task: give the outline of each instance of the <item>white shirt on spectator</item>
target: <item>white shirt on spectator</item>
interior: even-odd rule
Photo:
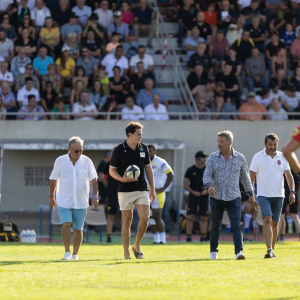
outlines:
[[[74,166],[68,154],[59,157],[55,160],[54,167],[50,176],[49,179],[58,181],[56,192],[56,199],[58,206],[60,206],[69,209],[86,209],[89,205],[89,197],[90,183],[93,179],[98,178],[94,165],[90,158],[82,154],[77,161]]]
[[[295,97],[290,97],[287,95],[286,95],[284,100],[287,105],[291,107],[290,110],[291,111],[295,109],[296,109],[299,104],[300,98],[300,92],[295,92]]]
[[[262,99],[260,95],[256,95],[255,99],[256,101],[256,102],[260,103],[265,106],[269,105],[271,102],[271,101],[270,97]]]
[[[238,0],[238,4],[241,5],[242,9],[246,7],[250,6],[251,2],[251,0]]]
[[[128,108],[130,107],[125,106],[121,111],[122,112],[121,119],[124,120],[129,120],[136,121],[142,119],[146,118],[145,117],[143,113],[143,109],[140,107],[134,104],[133,109]],[[130,114],[127,114],[128,113]]]
[[[155,108],[153,104],[154,103],[151,103],[144,108],[145,116],[145,120],[151,120],[160,121],[169,120],[169,118],[166,106],[162,104],[159,103],[157,111]],[[147,113],[166,113],[164,114],[145,114]]]
[[[102,25],[106,30],[107,28],[110,24],[114,22],[114,18],[113,13],[110,9],[104,10],[103,10],[100,8],[97,9],[93,12],[96,13],[98,17],[98,24]]]
[[[110,53],[105,56],[101,62],[101,66],[102,64],[104,66],[107,73],[107,77],[112,77],[114,76],[113,69],[115,66],[119,66],[121,70],[120,76],[121,75],[122,77],[123,73],[123,69],[128,69],[128,60],[125,56],[121,56],[121,57],[118,61],[115,57],[115,55],[114,53]]]
[[[5,12],[9,5],[10,4],[14,3],[14,0],[1,0],[0,3],[0,11]]]
[[[80,102],[76,102],[78,103],[74,103],[73,108],[73,113],[78,114],[86,112],[97,112],[97,109],[94,103],[88,104],[87,104],[84,108]],[[75,118],[75,120],[92,120],[96,119],[94,117],[86,116],[87,117],[79,118]]]
[[[8,82],[13,82],[14,80],[13,74],[11,72],[7,71],[6,72],[3,76],[3,74],[0,70],[0,80]]]
[[[40,11],[37,7],[34,7],[31,11],[31,19],[34,20],[35,20],[35,24],[37,27],[41,27],[44,26],[46,17],[51,17],[50,10],[46,7],[44,5]]]
[[[267,111],[272,114],[269,115],[270,119],[270,120],[274,120],[278,121],[282,120],[286,120],[288,119],[287,112],[282,108],[277,112],[275,112],[272,108]]]
[[[22,101],[23,105],[24,106],[28,105],[28,96],[30,95],[34,95],[36,97],[36,101],[39,102],[40,100],[40,96],[39,92],[36,88],[32,87],[30,91],[27,91],[26,86],[25,84],[18,92],[17,95],[17,101]]]
[[[3,56],[3,58],[6,58],[10,56],[10,51],[13,50],[14,50],[14,44],[12,40],[8,38],[5,38],[5,39],[4,43],[0,42],[0,56]],[[5,61],[3,60],[2,60],[0,61]]]
[[[88,21],[88,19],[91,15],[92,14],[92,10],[91,7],[84,5],[82,9],[81,9],[77,6],[76,6],[72,8],[72,12],[74,12],[79,18],[79,20],[83,26],[86,26]]]
[[[145,53],[143,59],[140,58],[138,54],[135,55],[131,57],[130,62],[130,67],[134,67],[134,72],[137,73],[137,63],[142,62],[143,62],[145,71],[146,69],[147,71],[149,67],[154,65],[153,57],[150,55]]]
[[[35,7],[35,2],[37,1],[33,0],[28,0],[28,2],[26,6],[27,7],[31,10]],[[17,0],[17,4],[18,2],[20,5],[21,0]]]

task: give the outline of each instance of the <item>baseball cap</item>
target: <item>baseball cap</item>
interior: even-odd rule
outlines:
[[[70,18],[80,18],[75,14],[77,13],[71,12],[70,14]]]
[[[121,17],[122,15],[121,11],[118,10],[114,12],[114,16],[116,16]]]
[[[130,31],[129,29],[129,36],[131,34],[136,35],[136,32],[135,31],[131,29]]]
[[[248,94],[248,98],[250,96],[254,96],[255,97],[256,96],[255,92],[251,92]]]
[[[67,45],[65,45],[63,46],[61,51],[63,52],[66,51],[70,51],[70,47]]]
[[[200,158],[205,158],[209,156],[207,155],[206,154],[204,151],[199,151],[195,154],[195,158],[202,157]]]

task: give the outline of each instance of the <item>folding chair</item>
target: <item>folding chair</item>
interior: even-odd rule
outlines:
[[[104,207],[101,205],[99,205],[96,209],[92,206],[89,206],[87,209],[87,213],[85,222],[87,226],[86,235],[86,240],[88,243],[89,239],[89,235],[88,233],[89,229],[89,225],[96,226],[100,226],[99,234],[100,238],[100,243],[102,243],[102,225],[106,225],[107,223]]]
[[[53,241],[52,240],[52,227],[53,225],[58,226],[56,225],[61,225],[60,220],[60,218],[58,212],[58,208],[57,205],[53,211],[52,210],[49,206],[49,242]]]
[[[257,233],[258,237],[258,241],[260,241],[260,236],[259,238],[260,230],[260,226],[263,226],[263,219],[262,212],[259,205],[258,204],[257,213],[257,220],[256,220],[258,227]]]

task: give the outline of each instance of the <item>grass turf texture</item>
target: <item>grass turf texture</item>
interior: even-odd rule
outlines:
[[[232,243],[220,243],[219,260],[209,260],[209,243],[176,243],[165,245],[150,245],[151,240],[146,239],[142,249],[145,255],[145,260],[136,260],[133,255],[131,260],[123,260],[122,246],[118,244],[82,244],[79,255],[80,261],[74,261],[64,262],[60,261],[64,253],[61,243],[27,245],[21,244],[2,243],[0,250],[0,286],[1,294],[0,299],[31,299],[81,299],[215,299],[300,299],[300,242],[277,243],[276,251],[277,259],[263,259],[266,249],[264,243],[246,243],[245,248],[246,260],[236,261]]]

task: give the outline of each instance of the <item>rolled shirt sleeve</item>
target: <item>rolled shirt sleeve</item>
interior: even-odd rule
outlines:
[[[88,161],[88,168],[89,180],[92,181],[93,179],[98,178],[98,176],[94,165],[92,161],[91,160],[90,158]]]
[[[56,158],[54,165],[54,167],[49,178],[51,180],[56,180],[56,182],[59,178],[60,171],[59,167],[59,163],[57,159]]]

